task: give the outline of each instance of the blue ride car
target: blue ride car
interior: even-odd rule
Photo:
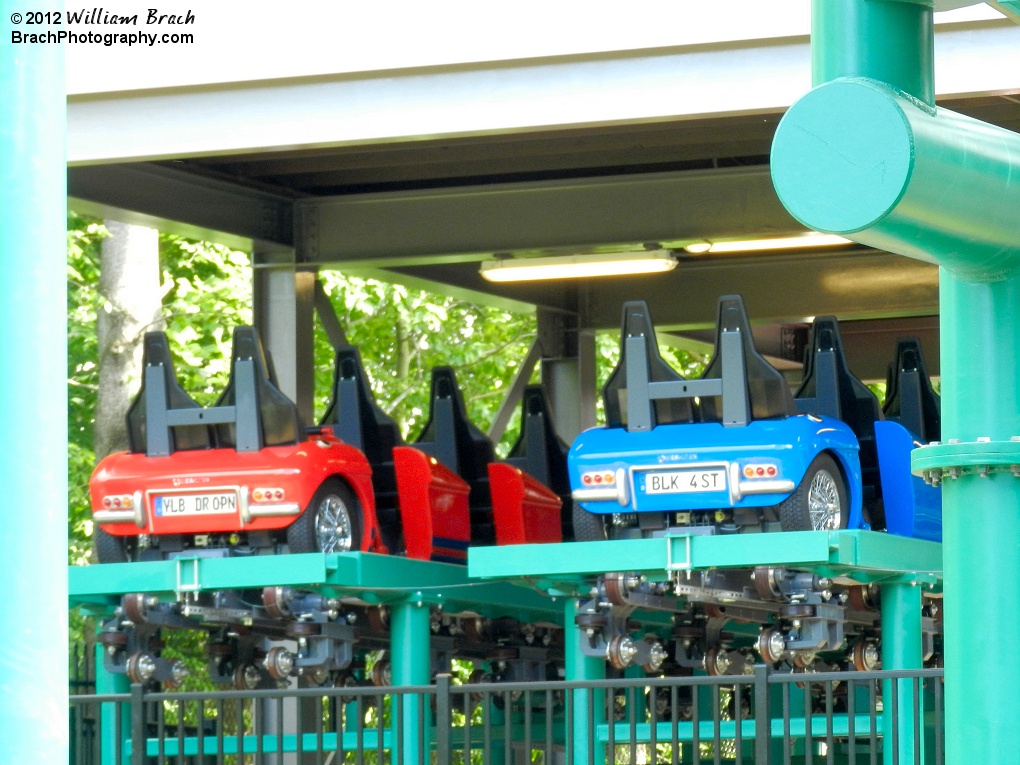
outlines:
[[[624,304],[620,360],[603,389],[607,426],[586,431],[575,440],[568,455],[576,539],[591,540],[697,531],[704,533],[884,527],[884,519],[878,456],[883,444],[907,460],[916,440],[901,424],[891,421],[893,439],[876,433],[883,417],[876,398],[846,367],[834,318],[816,323],[804,381],[795,399],[782,375],[755,350],[742,298],[725,295],[719,302],[715,354],[700,379],[686,380],[660,357],[648,308],[641,300]],[[907,536],[934,537],[931,527],[904,522],[898,505],[891,514]],[[898,479],[897,502],[915,502],[914,495],[932,487],[905,483],[909,470]]]

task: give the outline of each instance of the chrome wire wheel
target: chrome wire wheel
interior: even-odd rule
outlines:
[[[315,535],[317,548],[323,553],[346,552],[352,550],[354,539],[350,510],[341,497],[335,494],[329,494],[323,497],[316,508]]]
[[[842,506],[839,488],[836,478],[827,470],[821,469],[813,476],[808,493],[808,509],[812,530],[837,530],[842,528]]]

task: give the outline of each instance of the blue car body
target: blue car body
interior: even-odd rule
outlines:
[[[739,295],[720,299],[716,353],[700,380],[684,380],[659,357],[654,331],[644,302],[625,304],[620,362],[603,391],[609,425],[580,433],[567,454],[573,501],[585,512],[644,530],[711,524],[716,530],[737,531],[756,525],[765,530],[780,517],[775,509],[799,490],[816,459],[825,454],[835,461],[846,497],[845,528],[869,529],[873,518],[894,535],[941,541],[941,492],[910,474],[910,451],[922,442],[916,431],[938,430],[938,401],[927,378],[917,341],[901,341],[889,378],[888,421],[873,393],[848,371],[835,318],[817,319],[804,380],[795,400],[781,375],[754,350],[746,315]]]
[[[575,440],[567,457],[574,499],[587,511],[596,514],[642,512],[676,513],[689,511],[771,507],[787,499],[803,479],[812,459],[826,451],[835,458],[849,490],[849,528],[866,528],[862,515],[861,473],[857,439],[847,425],[831,418],[800,414],[779,420],[755,420],[742,427],[727,427],[719,423],[665,424],[644,432],[627,432],[625,428],[598,428],[585,431]],[[597,485],[584,482],[584,476],[592,477],[601,473],[604,479]],[[604,480],[609,473],[615,478],[611,486]],[[756,475],[760,466],[765,474]]]

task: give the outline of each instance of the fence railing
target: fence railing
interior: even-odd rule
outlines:
[[[787,765],[859,763],[905,765],[944,765],[942,670],[883,671],[864,673],[783,673],[760,665],[754,674],[734,677],[640,678],[569,682],[456,684],[444,673],[430,687],[323,687],[273,690],[184,693],[151,692],[136,684],[129,694],[71,696],[73,719],[94,722],[103,757],[90,760],[108,765],[304,765],[308,763],[394,763],[450,765],[532,763],[662,763]]]

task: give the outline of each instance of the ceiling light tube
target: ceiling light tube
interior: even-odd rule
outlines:
[[[817,233],[811,233],[790,237],[719,242],[700,242],[689,245],[684,248],[687,252],[694,254],[742,252],[843,245],[852,243],[852,241],[836,235]]]
[[[677,262],[670,252],[663,250],[614,253],[586,254],[515,259],[511,258],[483,262],[479,273],[488,281],[497,283],[644,274],[662,273],[674,269]]]

